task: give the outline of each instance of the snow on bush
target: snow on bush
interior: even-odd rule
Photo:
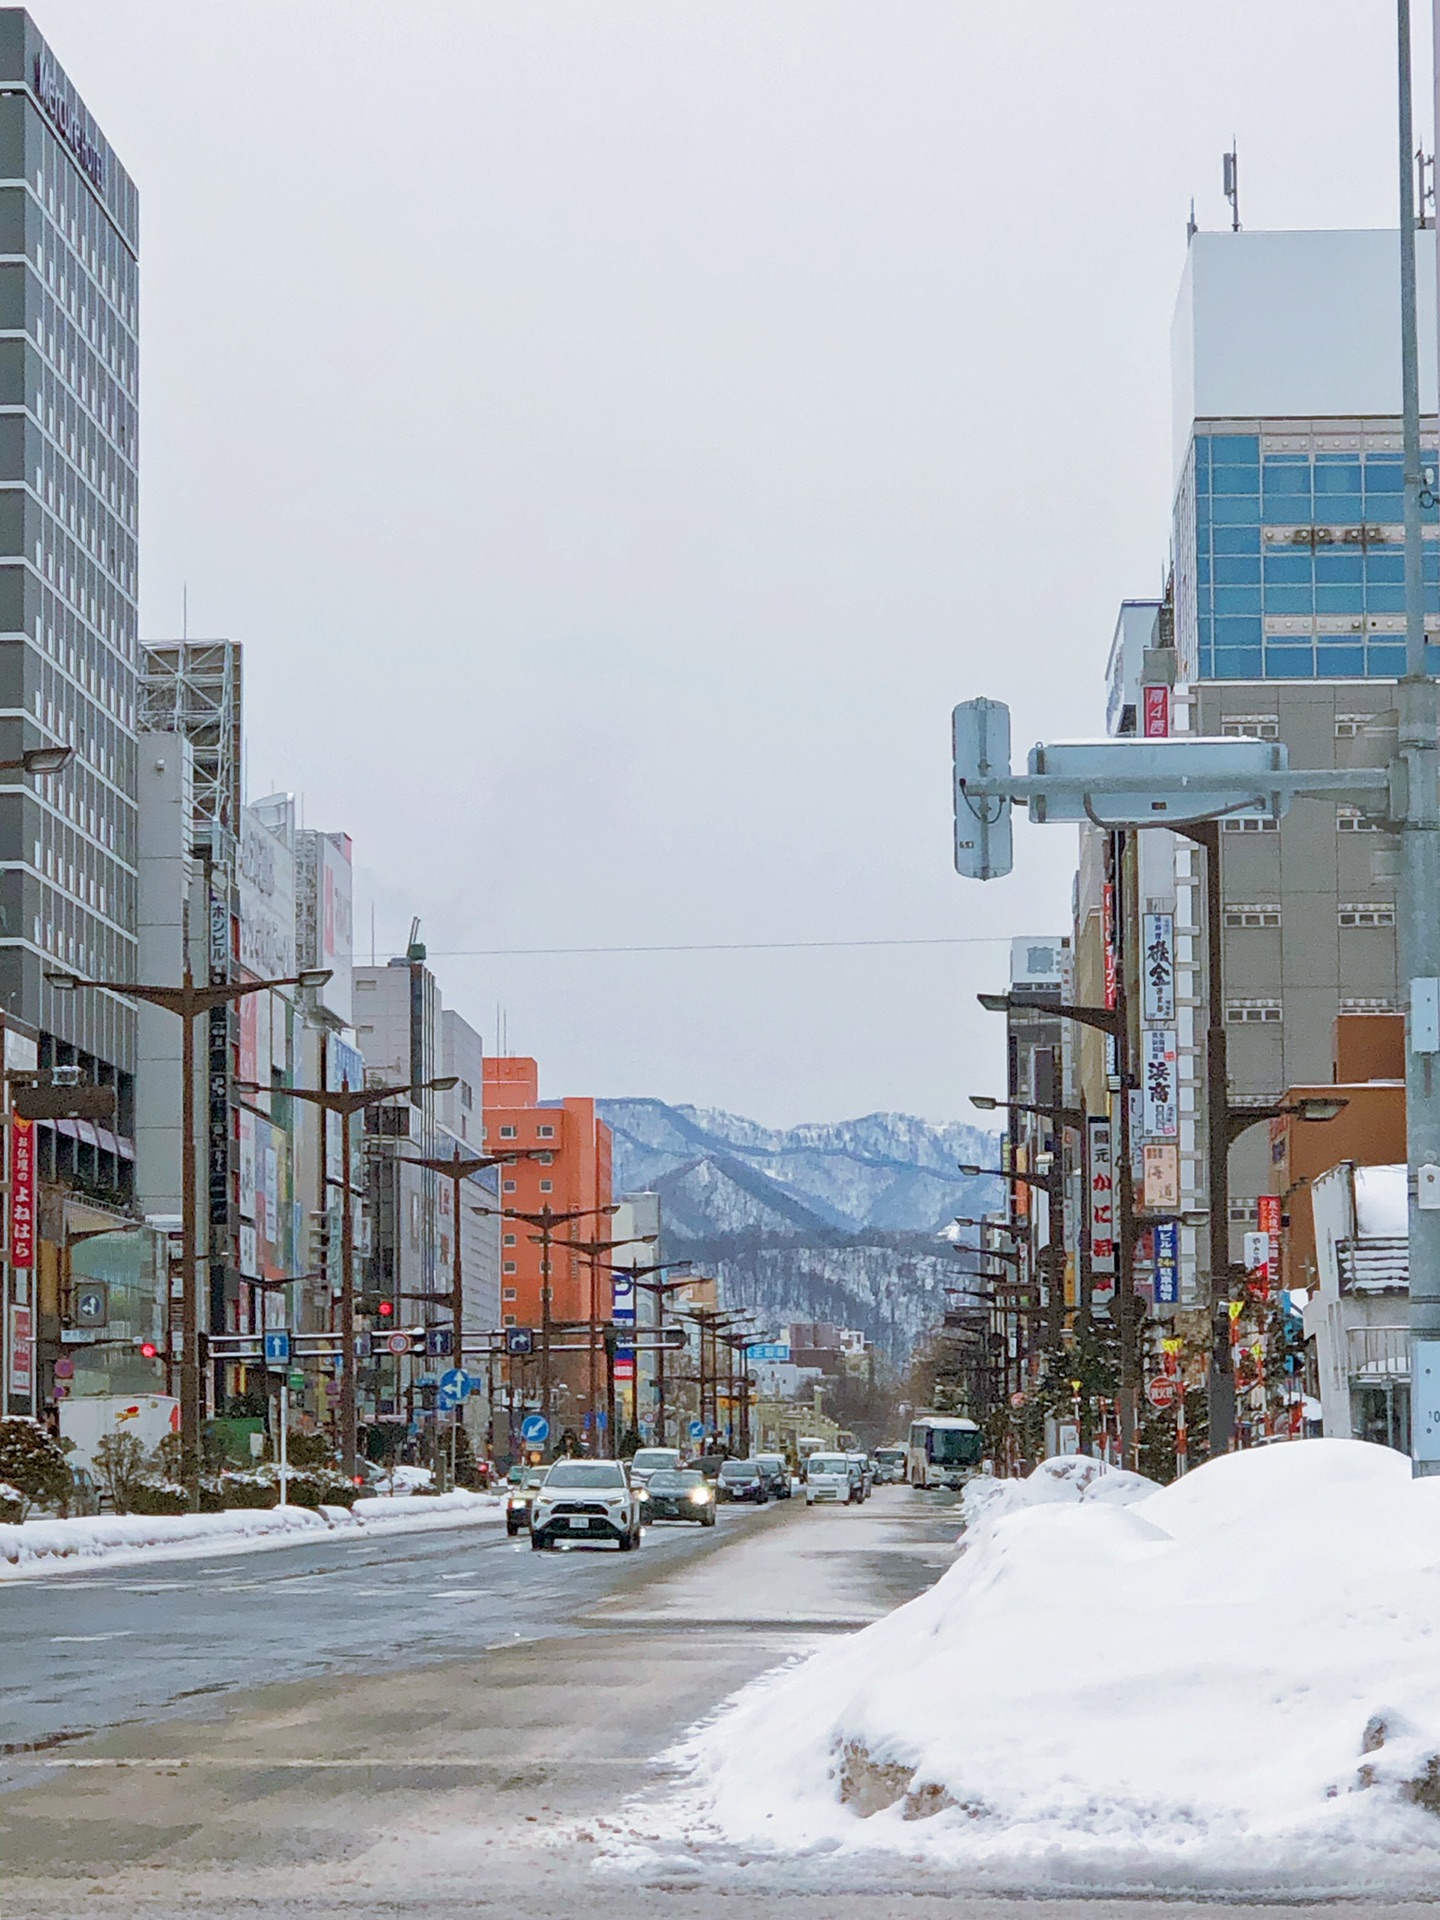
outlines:
[[[1440,1880],[1440,1480],[1413,1481],[1405,1457],[1361,1442],[1313,1441],[1229,1455],[1148,1496],[1121,1478],[1054,1461],[1028,1482],[967,1492],[966,1552],[931,1590],[881,1621],[750,1688],[681,1750],[691,1778],[665,1816],[728,1842],[777,1852],[894,1850],[990,1887],[1115,1890],[1431,1892]]]

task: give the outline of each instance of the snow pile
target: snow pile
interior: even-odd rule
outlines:
[[[1313,1441],[1229,1456],[1131,1504],[1074,1496],[982,1503],[963,1555],[930,1591],[871,1627],[751,1687],[681,1750],[690,1778],[659,1822],[774,1856],[892,1853],[994,1889],[1434,1893],[1440,1860],[1440,1480],[1413,1481],[1403,1456],[1362,1442]],[[1076,1486],[1053,1462],[1039,1486]]]
[[[357,1501],[355,1508],[322,1506],[318,1511],[299,1507],[239,1509],[207,1514],[101,1516],[64,1519],[35,1519],[0,1525],[0,1583],[8,1577],[106,1563],[133,1564],[136,1560],[232,1551],[248,1546],[277,1546],[321,1538],[340,1528],[364,1533],[423,1532],[503,1518],[502,1502],[495,1496],[460,1490],[422,1501],[408,1496],[383,1496]]]
[[[1090,1456],[1077,1454],[1046,1459],[1025,1479],[1004,1479],[983,1475],[968,1481],[960,1501],[967,1546],[982,1521],[989,1522],[1034,1505],[1054,1503],[1103,1502],[1126,1506],[1160,1491],[1158,1483],[1128,1470],[1112,1467]]]

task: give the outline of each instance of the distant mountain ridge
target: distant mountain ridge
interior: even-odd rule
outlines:
[[[720,1111],[633,1097],[601,1101],[600,1110],[614,1135],[616,1192],[654,1190],[662,1199],[666,1252],[722,1274],[731,1298],[772,1319],[826,1319],[857,1327],[900,1359],[918,1332],[935,1322],[958,1275],[953,1254],[936,1237],[957,1213],[973,1215],[999,1204],[1000,1182],[960,1175],[957,1162],[995,1165],[996,1138],[965,1122],[931,1122],[908,1115],[880,1112],[845,1121],[775,1129]]]

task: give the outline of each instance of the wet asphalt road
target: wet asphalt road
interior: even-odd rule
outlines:
[[[497,1524],[368,1539],[338,1534],[316,1544],[27,1579],[0,1586],[0,1639],[6,1670],[0,1696],[0,1783],[12,1772],[5,1759],[128,1722],[148,1721],[236,1690],[301,1680],[329,1672],[385,1672],[475,1653],[535,1635],[570,1631],[577,1609],[717,1545],[755,1516],[727,1507],[713,1529],[675,1525],[648,1528],[640,1556],[623,1555],[610,1546],[537,1554]]]

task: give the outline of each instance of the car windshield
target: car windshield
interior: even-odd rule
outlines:
[[[543,1467],[532,1469],[526,1474],[522,1484],[525,1489],[533,1489],[543,1484],[549,1470]]]
[[[755,1477],[757,1470],[756,1463],[749,1461],[727,1461],[722,1466],[720,1472],[722,1480],[748,1480]]]
[[[844,1474],[848,1472],[848,1462],[841,1456],[813,1455],[808,1462],[808,1469],[811,1474]]]
[[[904,1450],[900,1448],[882,1448],[877,1450],[874,1457],[878,1463],[889,1465],[897,1465],[903,1463],[905,1456]]]
[[[667,1450],[651,1449],[640,1449],[635,1454],[632,1461],[632,1469],[646,1471],[674,1470],[676,1464],[675,1454]]]
[[[622,1488],[625,1484],[623,1471],[618,1463],[605,1461],[565,1460],[557,1463],[550,1468],[545,1484],[547,1488],[572,1489],[607,1489]]]
[[[679,1491],[704,1485],[704,1475],[693,1471],[682,1471],[668,1468],[656,1472],[651,1482],[651,1491],[655,1493],[670,1491]]]

